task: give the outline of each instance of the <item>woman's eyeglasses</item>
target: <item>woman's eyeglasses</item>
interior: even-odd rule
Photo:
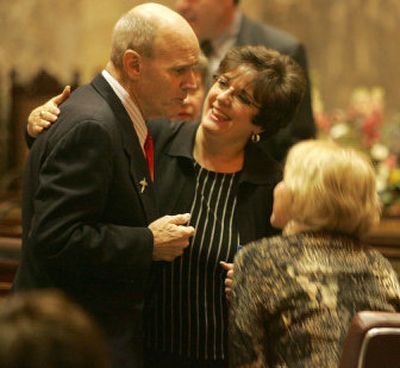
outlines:
[[[214,79],[215,83],[220,90],[226,92],[230,91],[230,94],[234,100],[235,100],[241,104],[247,106],[253,106],[260,109],[260,105],[255,102],[248,94],[245,90],[241,89],[240,90],[236,90],[233,86],[231,86],[229,79],[223,76],[214,76]]]

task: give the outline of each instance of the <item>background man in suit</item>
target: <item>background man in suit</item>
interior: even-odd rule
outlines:
[[[209,61],[209,73],[212,78],[220,62],[230,48],[234,46],[253,45],[262,45],[276,50],[283,54],[291,56],[305,71],[307,80],[309,81],[305,49],[300,42],[290,35],[273,27],[254,21],[242,13],[239,8],[239,0],[176,0],[175,7],[178,12],[185,17],[193,28]],[[265,145],[271,152],[275,158],[281,161],[285,158],[288,148],[296,142],[300,140],[314,137],[316,133],[315,125],[312,113],[310,88],[308,87],[298,111],[289,126],[270,139],[265,139]]]
[[[78,88],[62,106],[58,123],[42,134],[33,144],[26,170],[23,193],[23,235],[22,258],[14,286],[15,290],[55,287],[63,290],[95,318],[107,334],[115,367],[140,367],[142,363],[142,309],[144,296],[148,289],[149,271],[153,260],[172,260],[183,252],[195,229],[185,225],[189,218],[187,214],[158,218],[151,176],[144,153],[147,130],[145,119],[176,114],[189,89],[195,87],[193,67],[197,64],[200,50],[197,39],[188,23],[177,13],[159,4],[147,3],[135,7],[118,21],[113,32],[111,58],[105,69],[88,85]]]

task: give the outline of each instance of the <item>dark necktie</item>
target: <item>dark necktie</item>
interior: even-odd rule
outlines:
[[[144,145],[145,154],[149,169],[151,180],[154,181],[154,158],[153,141],[151,136],[148,132]]]
[[[210,41],[211,40],[205,40],[201,42],[201,48],[205,56],[208,57],[213,53],[213,47]]]

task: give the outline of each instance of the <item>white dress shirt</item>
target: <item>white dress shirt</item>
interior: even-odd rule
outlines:
[[[138,136],[140,144],[144,154],[144,145],[148,132],[148,130],[143,116],[139,108],[132,99],[129,94],[125,89],[105,68],[102,72],[102,75],[110,85],[113,90],[121,101],[131,119],[135,130]]]

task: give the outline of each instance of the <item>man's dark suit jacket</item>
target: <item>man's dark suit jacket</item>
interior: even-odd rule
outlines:
[[[152,260],[153,237],[147,225],[158,217],[154,193],[145,159],[132,123],[123,105],[103,77],[99,74],[90,84],[77,89],[61,107],[61,113],[57,123],[37,138],[31,150],[25,173],[23,193],[23,234],[22,259],[14,285],[15,291],[52,287],[62,289],[92,315],[104,329],[109,339],[114,367],[140,367],[142,342],[142,306]],[[144,179],[148,186],[142,185]]]
[[[286,155],[288,149],[295,143],[300,140],[315,137],[316,129],[312,113],[310,88],[307,63],[306,54],[303,45],[290,35],[273,27],[254,21],[243,15],[239,33],[236,42],[235,46],[254,45],[262,45],[276,50],[283,54],[291,56],[305,71],[308,85],[304,98],[295,116],[288,126],[273,137],[264,142],[271,147],[271,152],[276,159],[282,161]]]

